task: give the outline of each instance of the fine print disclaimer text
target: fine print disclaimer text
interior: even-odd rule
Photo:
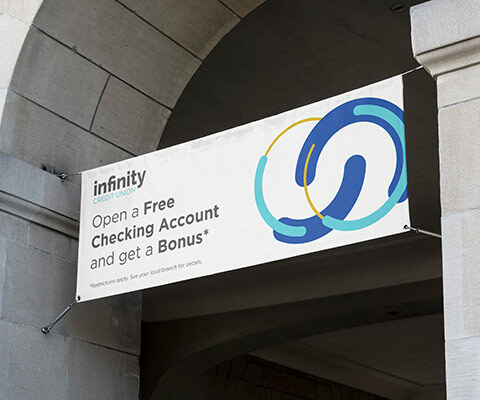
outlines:
[[[133,273],[128,275],[126,274],[121,277],[116,278],[99,282],[90,283],[89,287],[94,288],[103,287],[136,280],[140,280],[147,277],[161,274],[165,274],[174,271],[181,270],[185,268],[189,268],[203,264],[201,260],[198,259],[194,261],[190,261],[183,263],[179,263],[169,266],[156,268],[149,271],[143,272],[137,274]]]

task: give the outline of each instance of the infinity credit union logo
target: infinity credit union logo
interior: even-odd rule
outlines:
[[[390,212],[396,204],[404,201],[408,198],[407,185],[405,141],[404,113],[397,105],[383,99],[370,97],[371,98],[361,98],[346,102],[333,109],[322,118],[309,118],[298,121],[286,128],[276,137],[258,163],[255,176],[255,198],[258,211],[267,225],[273,229],[274,237],[280,242],[296,244],[311,242],[325,236],[333,230],[344,231],[353,231],[363,229],[377,222]],[[370,214],[355,220],[345,220],[355,204],[361,192],[366,172],[366,160],[360,155],[354,155],[347,160],[341,185],[337,193],[329,205],[319,212],[309,194],[308,186],[314,181],[319,158],[327,142],[342,128],[358,122],[368,122],[378,125],[386,131],[392,140],[395,147],[396,157],[396,165],[394,175],[388,189],[388,199],[376,210]],[[309,134],[301,149],[297,162],[295,173],[296,184],[304,189],[305,197],[314,214],[310,218],[296,219],[285,217],[278,219],[271,214],[264,199],[263,188],[263,178],[269,155],[278,140],[293,127],[309,121],[318,121]]]

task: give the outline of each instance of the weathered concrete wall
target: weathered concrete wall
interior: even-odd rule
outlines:
[[[2,115],[3,107],[13,72],[20,52],[32,21],[37,12],[42,0],[0,0],[0,30],[1,34],[0,47],[0,115]]]
[[[139,380],[140,322],[140,294],[109,298],[93,303],[80,304],[47,336],[39,329],[51,320],[73,300],[75,289],[79,195],[78,185],[67,182],[63,183],[56,177],[12,156],[0,152],[0,383],[0,398],[5,400],[42,399],[91,399],[100,398],[133,399],[137,397]]]
[[[411,11],[413,49],[417,58],[437,80],[439,113],[440,171],[441,181],[442,231],[446,355],[447,393],[448,399],[463,400],[480,398],[480,241],[480,173],[478,167],[480,163],[480,116],[479,111],[480,83],[480,0],[463,1],[435,0],[416,7]]]
[[[42,170],[69,173],[85,170],[155,150],[171,112],[184,88],[205,57],[224,35],[262,1],[236,1],[229,5],[213,0],[199,2],[111,0],[0,0],[0,400],[53,399],[138,399],[141,301],[138,293],[78,305],[47,337],[38,330],[72,302],[75,291],[79,205],[79,177],[63,183],[56,176]]]
[[[0,106],[6,102],[8,106],[3,113],[0,131],[0,151],[16,156],[36,166],[66,172],[75,172],[156,150],[164,128],[172,110],[185,87],[211,49],[249,12],[262,2],[257,0],[238,0],[228,4],[213,0],[198,2],[190,0],[180,3],[175,1],[87,0],[43,0],[24,0],[17,2],[2,0],[0,6],[13,15],[5,14],[0,17],[0,28],[13,37],[1,36],[0,50],[4,50],[0,75]],[[19,20],[17,14],[25,17],[26,22]]]

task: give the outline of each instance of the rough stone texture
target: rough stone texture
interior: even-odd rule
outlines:
[[[63,173],[77,172],[129,158],[130,154],[115,146],[70,123],[51,112],[11,92],[7,96],[3,118],[0,128],[0,151],[13,155],[38,167],[47,167]]]
[[[39,169],[34,168],[25,162],[8,155],[0,153],[0,190],[11,194],[15,196],[26,200],[32,203],[43,204],[44,194],[44,188],[45,172]],[[18,178],[22,176],[22,180]],[[35,187],[35,191],[31,189]]]
[[[480,185],[474,184],[480,182],[479,156],[480,152],[480,136],[478,132],[480,125],[480,115],[478,111],[480,106],[480,98],[455,105],[439,109],[439,136],[440,158],[441,202],[443,213],[480,207]]]
[[[61,233],[65,227],[62,218],[78,217],[78,186],[68,182],[62,182],[55,176],[11,156],[0,153],[0,209],[8,208],[8,213],[0,212],[0,338],[0,399],[8,400],[53,399],[89,399],[112,398],[129,400],[137,397],[138,387],[138,356],[140,349],[140,329],[141,299],[138,293],[79,304],[46,336],[41,333],[39,328],[55,318],[75,296],[76,256],[77,243],[72,234]],[[47,228],[46,221],[38,221],[39,210],[49,211],[52,218],[57,218],[56,230]],[[11,195],[10,201],[18,204],[4,204],[7,195]],[[22,212],[23,203],[30,204],[31,208]]]
[[[453,72],[440,75],[437,80],[438,90],[438,107],[443,107],[478,98],[480,97],[480,81],[477,76],[480,76],[480,65],[473,65],[473,66]]]
[[[68,388],[66,397],[70,400],[101,399],[130,400],[138,398],[138,385],[139,381],[138,358],[128,354],[112,351],[108,349],[80,341],[74,340],[70,346],[69,363],[70,361]]]
[[[51,254],[72,262],[77,262],[78,245],[78,241],[65,235],[62,235],[55,231],[36,224],[28,224],[28,246]]]
[[[442,221],[442,236],[446,357],[447,399],[464,400],[480,398],[480,269],[480,253],[478,245],[480,216],[480,174],[478,166],[480,161],[480,139],[478,132],[480,125],[480,115],[478,111],[480,104],[479,67],[472,64],[478,64],[480,43],[480,26],[478,22],[480,15],[480,0],[459,1],[435,0],[416,7],[412,10],[412,39],[414,51],[419,61],[437,77],[439,106],[439,132]]]
[[[257,7],[265,1],[263,0],[223,0],[223,3],[227,5],[229,7],[236,13],[242,17],[246,16],[246,15],[252,11]]]
[[[15,243],[6,243],[5,282],[3,289],[3,306],[1,312],[1,318],[31,326],[40,326],[46,322],[46,314],[53,315],[72,301],[75,293],[75,264],[59,258],[45,252]]]
[[[474,337],[446,341],[446,367],[448,379],[447,386],[447,398],[455,400],[470,400],[479,398],[480,388],[480,337]]]
[[[0,0],[0,14],[8,14],[18,19],[28,23],[31,23],[41,4],[43,0]]]
[[[187,83],[200,64],[200,60],[196,58],[170,39],[143,21],[114,0],[107,0],[100,2],[96,0],[48,0],[42,6],[33,24],[70,47],[76,46],[78,53],[98,64],[116,76],[128,82],[136,88],[154,98],[166,106],[173,107]]]
[[[75,339],[55,334],[44,335],[37,329],[0,320],[0,332],[2,339],[0,343],[0,397],[5,400],[95,399],[110,399],[129,400],[137,398],[138,378],[138,367],[136,357]]]
[[[70,173],[125,159],[132,154],[155,150],[169,112],[159,102],[171,108],[204,57],[239,20],[227,7],[213,0],[204,1],[201,6],[192,0],[185,2],[140,2],[135,14],[127,9],[133,2],[125,0],[126,7],[113,0],[29,0],[0,0],[0,113],[2,117],[0,130],[0,293],[0,399],[8,400],[53,399],[138,399],[138,357],[140,346],[140,329],[141,299],[138,293],[78,304],[46,337],[38,328],[53,319],[74,298],[79,200],[79,186],[71,182],[62,182],[54,175],[41,170]],[[239,390],[250,390],[244,383],[239,382]]]
[[[5,285],[6,271],[6,245],[7,241],[4,237],[0,236],[0,288],[2,288],[2,292]],[[1,317],[1,311],[3,308],[3,295],[4,294],[0,293],[0,319]],[[0,340],[0,344],[1,346],[1,342]]]
[[[10,86],[11,90],[41,105],[75,123],[88,129],[107,78],[108,74],[96,66],[34,28],[31,28],[20,54]]]
[[[443,258],[445,305],[445,334],[446,340],[475,336],[480,336],[480,275],[478,266],[480,262],[480,249],[478,245],[478,238],[480,222],[480,209],[451,213],[442,217],[442,232],[444,232],[444,239],[448,244],[443,251]]]
[[[51,230],[49,235],[51,243],[42,250],[9,241],[4,242],[2,251],[5,255],[5,279],[2,292],[3,299],[0,317],[27,325],[40,327],[53,318],[74,299],[76,270],[74,263],[53,254],[61,253],[66,242],[75,241]],[[109,298],[89,303],[79,304],[71,314],[64,318],[61,324],[55,327],[55,331],[67,336],[77,337],[134,354],[138,354],[140,349],[139,337],[140,333],[139,315],[140,309],[140,294],[132,294],[126,296]],[[28,229],[39,231],[43,228],[31,224]],[[86,325],[86,320],[92,320]]]
[[[28,239],[29,223],[26,221],[9,214],[0,211],[0,237],[22,244],[26,244]],[[2,284],[0,287],[4,288]]]
[[[79,186],[70,182],[63,182],[56,176],[36,168],[21,160],[0,152],[0,210],[43,225],[72,237],[78,237],[79,197]]]
[[[469,66],[475,65],[480,63],[480,36],[456,43],[449,46],[439,48],[422,54],[416,55],[417,60],[420,64],[424,65],[426,70],[435,78],[442,74],[460,70]]]
[[[0,41],[0,88],[8,88],[22,45],[29,29],[29,25],[7,14],[0,14],[0,31],[3,37]]]
[[[239,18],[235,15],[218,0],[204,0],[200,2],[196,0],[185,0],[181,2],[174,0],[157,1],[153,0],[120,0],[120,2],[167,35],[196,55],[203,59],[225,34],[229,31],[239,22]]]
[[[477,23],[480,19],[480,0],[461,1],[443,0],[435,0],[418,5],[411,8],[412,32],[412,42],[414,54],[417,55],[438,48],[453,44],[480,35],[480,24]]]
[[[4,369],[7,363],[6,370],[8,377],[7,395],[1,398],[8,400],[25,399],[33,399],[44,400],[65,398],[68,376],[68,353],[69,341],[62,336],[54,335],[45,336],[35,329],[6,322],[0,321],[0,330],[7,330],[7,336],[2,335],[2,339],[7,341],[9,348],[6,359],[0,360],[0,369]]]
[[[0,0],[0,31],[1,35],[0,46],[0,116],[2,115],[8,87],[10,83],[17,60],[25,39],[29,30],[30,24],[40,5],[43,0]]]
[[[141,154],[156,150],[162,133],[170,114],[169,110],[116,78],[112,77],[108,82],[97,111],[92,127],[92,132],[121,147],[135,154]]]

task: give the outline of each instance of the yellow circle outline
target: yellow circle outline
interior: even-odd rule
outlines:
[[[307,170],[310,157],[315,146],[313,143],[312,146],[307,157],[304,169],[303,182],[305,195],[307,199],[309,205],[316,215],[321,219],[325,218],[315,207],[310,197],[307,186]],[[313,117],[298,121],[291,125],[285,129],[275,138],[266,151],[265,156],[268,156],[268,154],[271,150],[275,144],[280,138],[282,136],[291,129],[296,126],[306,122],[315,121],[319,121],[323,118]]]
[[[308,118],[296,122],[288,127],[279,134],[270,145],[267,150],[265,154],[265,156],[268,156],[268,154],[273,147],[275,143],[279,140],[282,135],[294,127],[303,123],[313,121],[319,121],[322,119],[320,118]]]
[[[315,144],[312,144],[312,146],[308,154],[305,165],[304,170],[303,181],[304,185],[304,189],[307,200],[310,206],[316,215],[321,219],[325,218],[324,217],[315,207],[310,197],[307,186],[307,170],[310,158],[312,153],[315,146]]]

